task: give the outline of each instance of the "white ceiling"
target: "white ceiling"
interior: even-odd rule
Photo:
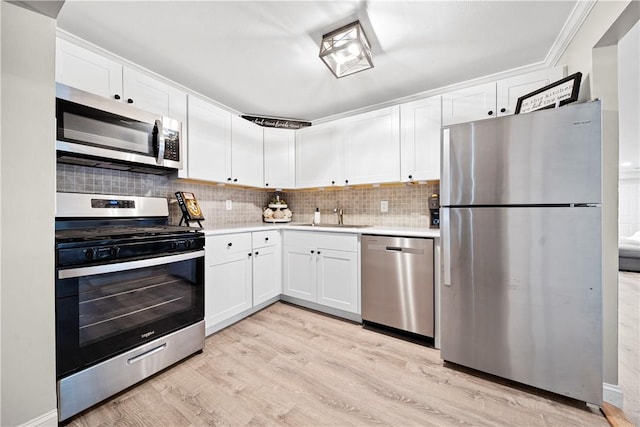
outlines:
[[[69,32],[245,114],[314,120],[507,70],[543,62],[575,6],[577,1],[189,1],[81,1],[67,0],[58,16],[58,27]],[[372,43],[374,69],[338,79],[334,77],[318,57],[321,36],[356,19],[360,20]]]

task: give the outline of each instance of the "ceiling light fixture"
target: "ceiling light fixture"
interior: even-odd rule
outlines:
[[[365,34],[359,21],[354,22],[329,33],[323,36],[319,56],[337,78],[339,78],[362,71],[366,70],[373,67],[370,44]]]

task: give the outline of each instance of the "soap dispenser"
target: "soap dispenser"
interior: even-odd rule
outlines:
[[[320,224],[321,220],[321,215],[318,207],[317,206],[315,213],[314,211],[313,223],[316,224]]]

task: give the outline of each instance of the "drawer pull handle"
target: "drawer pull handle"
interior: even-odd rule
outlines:
[[[167,345],[165,342],[164,344],[149,350],[127,360],[127,364],[132,364],[137,362],[147,357],[166,349]]]
[[[226,245],[229,247],[233,246],[232,245],[232,243],[230,242]]]

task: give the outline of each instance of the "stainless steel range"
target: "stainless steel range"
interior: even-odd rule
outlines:
[[[66,193],[58,193],[56,219],[56,362],[59,421],[63,421],[126,388],[196,352],[201,352],[204,345],[204,234],[196,228],[168,225],[167,199],[158,198]]]

